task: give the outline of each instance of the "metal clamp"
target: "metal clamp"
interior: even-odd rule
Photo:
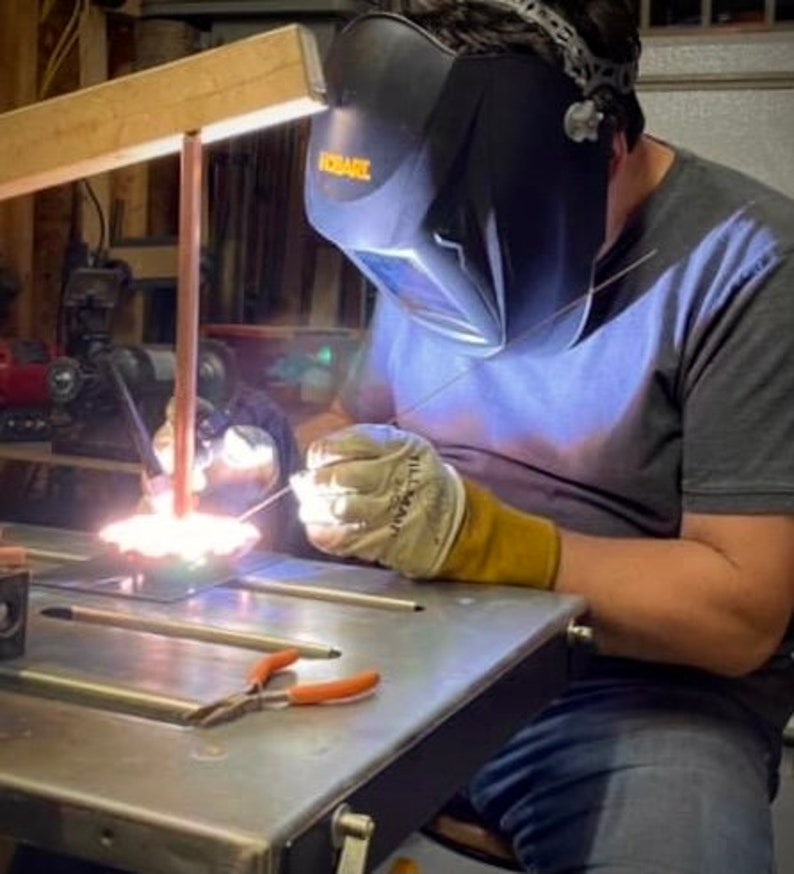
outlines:
[[[11,659],[22,655],[25,650],[28,594],[30,574],[26,569],[9,573],[0,573],[0,659]]]
[[[341,848],[335,874],[364,874],[370,839],[374,831],[375,825],[373,819],[367,815],[353,813],[347,805],[341,805],[334,813],[331,823],[332,839],[334,847]]]
[[[575,620],[571,620],[568,624],[566,630],[566,638],[569,645],[571,646],[589,649],[594,649],[595,645],[595,635],[594,630],[591,626],[580,623]]]

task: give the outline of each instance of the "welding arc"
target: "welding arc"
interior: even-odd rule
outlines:
[[[653,249],[638,258],[624,268],[553,313],[506,343],[502,351],[519,342],[527,339],[578,305],[588,297],[594,297],[659,253],[657,249]],[[471,359],[469,365],[438,386],[419,401],[406,409],[398,411],[392,416],[388,423],[394,425],[402,418],[414,412],[477,368],[489,359]],[[238,521],[245,521],[268,507],[291,491],[291,486],[287,485],[258,503],[249,508],[237,517]]]

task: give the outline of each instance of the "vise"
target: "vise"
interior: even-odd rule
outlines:
[[[28,595],[31,573],[27,570],[0,570],[0,660],[18,657],[25,652]]]

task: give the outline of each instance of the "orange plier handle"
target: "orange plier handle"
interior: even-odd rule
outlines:
[[[307,684],[298,684],[281,691],[263,692],[265,686],[273,674],[298,660],[300,654],[298,648],[291,648],[265,655],[250,670],[248,676],[250,687],[248,695],[254,697],[258,695],[261,704],[283,703],[294,705],[314,704],[347,699],[363,694],[379,684],[380,676],[376,671],[368,671],[337,680]]]
[[[252,690],[261,690],[267,683],[273,674],[297,661],[301,655],[297,648],[288,648],[264,655],[249,671],[247,678]]]
[[[335,701],[339,701],[363,695],[376,687],[381,679],[377,671],[366,671],[357,674],[335,680],[308,684],[299,684],[283,690],[270,693],[265,693],[261,696],[264,704],[283,702],[290,705],[301,705],[318,704]]]

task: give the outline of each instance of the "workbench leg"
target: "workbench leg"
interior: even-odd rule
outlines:
[[[122,870],[63,855],[55,854],[22,844],[12,845],[13,854],[6,869],[0,869],[5,874],[125,874]]]

